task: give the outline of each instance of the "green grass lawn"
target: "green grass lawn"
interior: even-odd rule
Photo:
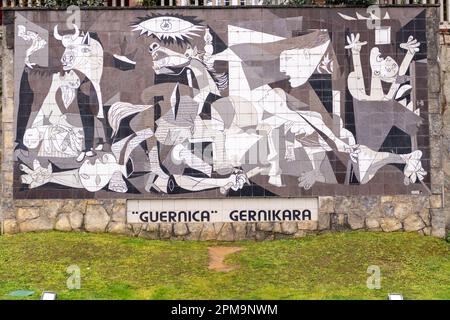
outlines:
[[[0,299],[8,299],[7,293],[19,289],[32,290],[37,293],[29,298],[38,299],[42,290],[57,291],[59,299],[386,299],[388,292],[400,292],[407,299],[450,299],[450,245],[443,240],[410,233],[375,233],[363,232],[333,233],[293,240],[230,243],[208,242],[155,241],[104,234],[45,232],[0,237]],[[220,244],[244,247],[242,251],[231,255],[226,260],[228,264],[240,265],[238,269],[225,273],[208,270],[208,247]],[[69,265],[78,265],[81,270],[81,290],[68,290],[66,284],[68,276],[66,270]],[[371,290],[366,287],[368,265],[378,265],[381,269],[381,289]]]

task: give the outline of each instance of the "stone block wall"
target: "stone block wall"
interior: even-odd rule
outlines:
[[[441,101],[442,125],[442,164],[444,176],[444,202],[447,230],[450,229],[450,173],[450,32],[447,31],[440,34],[439,38],[440,40],[440,48],[441,78]]]
[[[395,231],[411,231],[443,238],[450,224],[450,196],[448,192],[450,177],[450,165],[448,159],[450,151],[450,122],[448,108],[450,101],[448,89],[450,85],[450,63],[446,64],[450,59],[448,36],[438,34],[437,7],[425,7],[426,30],[428,109],[426,113],[429,129],[429,162],[426,189],[430,191],[412,195],[409,189],[398,194],[389,192],[372,194],[368,191],[354,194],[348,189],[343,188],[344,192],[338,195],[328,195],[324,190],[311,194],[304,192],[301,196],[317,196],[319,200],[319,209],[318,220],[307,223],[282,222],[234,223],[165,223],[150,225],[126,223],[126,196],[94,199],[78,199],[69,197],[64,199],[52,199],[52,195],[42,192],[40,196],[17,191],[17,167],[15,163],[14,150],[16,143],[15,95],[14,48],[14,11],[9,11],[6,17],[7,31],[2,40],[2,86],[3,90],[2,103],[3,107],[2,120],[2,163],[1,170],[2,194],[0,219],[4,233],[11,233],[48,230],[104,232],[123,234],[151,239],[214,240],[230,241],[248,239],[260,240],[301,237],[305,235],[332,231],[365,230],[390,232]],[[441,57],[439,62],[439,44],[441,48]],[[21,197],[13,197],[16,191]]]
[[[294,238],[324,232],[337,231],[361,230],[390,232],[399,231],[418,232],[425,235],[443,236],[443,230],[436,223],[436,219],[441,219],[442,201],[439,195],[432,196],[398,196],[334,197],[320,197],[319,219],[308,223],[278,222],[236,223],[166,223],[145,225],[141,224],[126,224],[125,200],[67,200],[63,202],[56,200],[19,200],[15,201],[14,217],[4,219],[4,232],[9,234],[21,232],[53,230],[68,231],[107,232],[141,237],[151,239],[218,240],[231,241],[249,239],[260,240],[271,239]]]

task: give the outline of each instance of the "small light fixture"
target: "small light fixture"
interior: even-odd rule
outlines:
[[[391,300],[404,300],[402,294],[394,293],[389,293],[388,295],[388,299]]]
[[[41,296],[41,300],[56,300],[57,296],[58,295],[54,292],[52,292],[44,291]]]

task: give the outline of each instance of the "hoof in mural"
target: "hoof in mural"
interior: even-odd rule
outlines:
[[[271,176],[270,175],[269,180],[268,182],[272,185],[276,186],[277,187],[282,187],[284,186],[282,182],[281,175],[277,175],[275,176]]]
[[[119,193],[126,193],[128,190],[128,188],[125,181],[124,180],[120,171],[116,171],[113,175],[111,179],[109,184],[108,189]]]
[[[237,191],[243,188],[245,184],[249,184],[250,183],[248,179],[245,174],[240,171],[236,171],[235,173],[231,174],[229,178],[229,182],[225,185],[221,187],[220,186],[220,191],[222,194],[226,194],[230,189],[234,191]]]
[[[96,155],[97,154],[93,151],[92,150],[85,152],[81,152],[77,158],[76,159],[77,162],[80,162],[84,160],[86,156],[87,157],[92,157]]]
[[[86,155],[86,154],[85,152],[81,152],[77,158],[76,159],[77,162],[79,162],[83,161]]]
[[[361,153],[360,146],[358,145],[353,145],[345,148],[346,152],[349,154],[350,158],[353,163],[357,163],[359,155],[360,151]]]

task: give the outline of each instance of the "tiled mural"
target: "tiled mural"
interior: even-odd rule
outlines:
[[[420,8],[382,8],[377,14],[362,8],[323,9],[249,8],[247,9],[82,11],[80,23],[72,23],[64,11],[19,11],[15,13],[15,72],[16,138],[14,178],[14,198],[118,198],[260,196],[299,196],[409,194],[427,193],[429,186],[429,148],[427,104],[427,50],[425,34],[425,10]]]

